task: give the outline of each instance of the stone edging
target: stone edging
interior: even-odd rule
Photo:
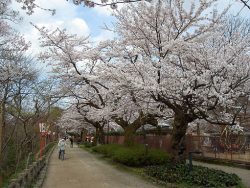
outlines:
[[[43,184],[46,177],[46,174],[50,158],[53,152],[56,147],[56,145],[55,145],[48,154],[46,158],[45,165],[41,172],[40,173],[40,174],[36,183],[35,182],[34,188],[41,188]]]

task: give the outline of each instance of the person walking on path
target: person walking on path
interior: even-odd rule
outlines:
[[[64,156],[65,152],[66,142],[65,138],[64,138],[60,140],[58,144],[59,150],[59,154],[58,158],[64,160]]]
[[[70,142],[70,147],[73,148],[73,138],[71,137],[69,138]]]

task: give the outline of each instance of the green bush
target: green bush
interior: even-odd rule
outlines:
[[[111,132],[106,132],[105,135],[108,136],[123,136],[124,135],[124,131],[109,131]]]
[[[101,145],[93,147],[92,150],[95,152],[100,153],[107,157],[109,157],[113,156],[115,151],[121,146],[117,144],[109,144],[107,145]]]
[[[85,147],[89,148],[94,146],[94,143],[89,142],[85,142],[83,143]]]
[[[146,159],[145,161],[146,165],[156,165],[165,164],[170,162],[170,158],[171,158],[170,154],[167,153],[163,151],[155,149],[150,149],[147,156],[146,155]]]
[[[149,149],[147,153],[144,145],[137,145],[129,147],[127,147],[120,145],[114,144],[110,144],[108,145],[103,145],[97,146],[93,148],[93,151],[103,154],[108,157],[111,157],[114,161],[130,166],[142,166],[149,165],[164,164],[168,162],[170,158],[170,155],[165,152],[159,150],[153,149]]]
[[[195,185],[205,187],[226,187],[239,186],[241,182],[240,178],[237,175],[233,174],[229,174],[222,171],[199,166],[193,166],[193,169],[190,173],[187,165],[177,165],[175,166],[167,164],[169,165],[159,166],[150,166],[145,168],[145,173],[148,175],[165,182],[172,183],[184,183],[190,185]]]
[[[145,149],[144,149],[140,146],[135,146],[131,147],[121,147],[117,149],[112,157],[114,160],[114,161],[130,166],[140,166],[144,165],[146,158],[145,153]]]

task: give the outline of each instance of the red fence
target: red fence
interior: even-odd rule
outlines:
[[[191,151],[201,151],[203,157],[217,158],[230,160],[235,161],[250,162],[250,144],[249,142],[245,144],[240,148],[235,147],[227,148],[222,144],[219,136],[200,136],[186,135],[186,150],[185,152],[187,153]],[[167,134],[169,135],[152,135],[140,136],[136,136],[135,141],[136,139],[136,143],[143,144],[147,144],[151,148],[155,148],[170,152],[171,148],[171,135]],[[121,144],[124,142],[124,136],[106,136],[106,142],[110,143],[114,143]]]
[[[147,145],[151,148],[155,148],[160,149],[167,151],[170,151],[171,145],[170,146],[171,135],[163,135],[159,136],[153,135],[149,135],[145,136],[136,136],[135,139],[136,143],[143,144],[149,144]],[[105,139],[107,143],[110,143],[123,144],[124,140],[124,136],[106,136]]]
[[[197,150],[201,151],[203,157],[216,158],[230,160],[235,161],[250,162],[250,145],[249,140],[246,139],[246,142],[240,144],[234,143],[233,142],[227,146],[226,144],[222,142],[220,136],[195,136],[187,135],[186,138],[186,144],[188,149],[192,151]]]

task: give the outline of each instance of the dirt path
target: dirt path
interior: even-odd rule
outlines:
[[[55,149],[51,157],[45,181],[42,188],[137,188],[155,188],[159,187],[136,176],[119,170],[111,166],[104,161],[96,159],[96,156],[76,147],[72,148],[66,148],[66,159],[63,161],[59,160],[57,155],[59,150]]]
[[[250,170],[244,169],[233,167],[218,165],[214,164],[210,164],[201,162],[193,161],[194,166],[195,165],[199,165],[204,166],[209,168],[213,168],[216,169],[221,170],[228,173],[234,173],[238,175],[242,180],[243,184],[247,187],[245,188],[250,188]]]

